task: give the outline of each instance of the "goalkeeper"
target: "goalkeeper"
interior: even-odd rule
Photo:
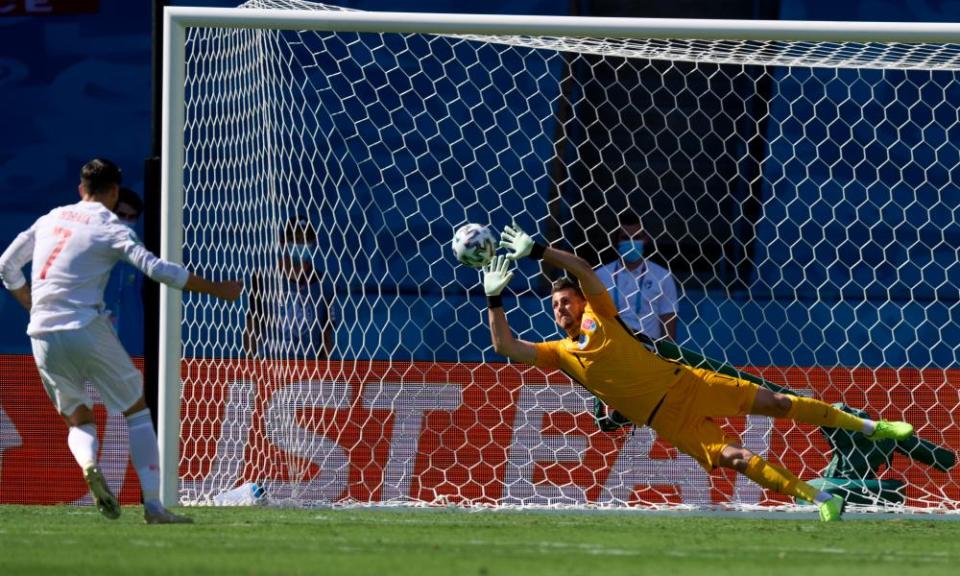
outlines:
[[[753,414],[864,433],[870,440],[904,440],[913,434],[913,426],[904,422],[874,421],[853,416],[819,400],[776,393],[748,381],[701,368],[693,368],[661,358],[643,346],[621,320],[605,287],[586,261],[569,252],[538,244],[518,227],[509,225],[503,232],[500,244],[509,254],[495,257],[484,269],[483,285],[488,299],[491,336],[495,351],[511,359],[546,369],[558,369],[635,423],[648,425],[677,448],[697,460],[708,471],[718,467],[734,469],[765,488],[818,504],[821,521],[839,520],[844,509],[844,498],[818,490],[786,469],[768,462],[740,445],[737,439],[726,437],[714,419]],[[513,338],[503,309],[501,293],[514,274],[509,261],[525,257],[541,259],[568,272],[578,279],[580,285],[565,277],[552,284],[552,306],[555,319],[568,338],[536,344]]]

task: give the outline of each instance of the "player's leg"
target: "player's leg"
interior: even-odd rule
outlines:
[[[836,520],[842,511],[842,500],[821,492],[800,479],[784,468],[768,463],[748,450],[740,447],[738,441],[726,437],[720,427],[712,418],[730,416],[745,413],[747,408],[753,404],[759,389],[755,384],[731,377],[711,373],[694,375],[697,377],[680,382],[683,394],[678,398],[666,397],[664,404],[670,412],[662,420],[659,413],[653,424],[655,429],[678,449],[694,458],[708,471],[720,466],[738,471],[765,488],[790,496],[816,502],[821,508],[821,520]]]
[[[99,448],[97,430],[93,412],[86,404],[80,404],[72,412],[61,415],[69,428],[67,442],[71,452],[80,467],[85,470],[96,465]]]
[[[97,388],[107,406],[123,413],[127,422],[129,448],[132,462],[139,478],[144,501],[144,518],[147,523],[190,523],[191,519],[175,515],[164,508],[160,500],[160,473],[158,443],[150,412],[146,405],[142,391],[142,375],[135,367],[107,321],[100,319],[90,324],[91,330],[96,331],[96,345],[89,353],[87,366],[91,380]]]
[[[909,423],[903,422],[874,421],[860,418],[839,409],[818,399],[782,394],[759,388],[751,408],[748,413],[788,419],[803,423],[830,428],[838,428],[864,433],[870,440],[880,440],[887,439],[902,440],[911,437],[914,429]]]
[[[844,500],[839,496],[835,496],[816,488],[805,482],[785,468],[772,464],[749,450],[734,444],[728,444],[722,447],[716,460],[718,466],[735,470],[764,488],[795,498],[814,502],[818,506],[821,520],[826,521],[840,520],[844,507]]]
[[[31,339],[34,358],[44,387],[55,407],[69,427],[67,444],[72,454],[83,472],[84,479],[88,486],[101,514],[110,519],[117,519],[120,514],[120,506],[97,465],[98,446],[98,435],[90,400],[85,393],[83,374],[77,359],[82,357],[85,343],[83,335],[74,330],[56,332]]]
[[[164,507],[159,499],[160,477],[158,443],[150,412],[142,396],[124,412],[128,425],[129,445],[131,457],[140,480],[144,501],[144,520],[150,524],[192,523],[192,519],[174,514]]]

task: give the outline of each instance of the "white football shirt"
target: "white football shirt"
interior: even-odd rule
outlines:
[[[645,260],[642,265],[633,270],[626,269],[619,259],[597,269],[596,273],[613,298],[621,318],[633,331],[638,331],[654,339],[664,336],[664,331],[660,316],[677,314],[678,302],[677,288],[673,278],[667,269],[649,260]]]
[[[75,204],[56,208],[36,221],[30,228],[18,235],[0,258],[0,275],[6,288],[13,290],[25,285],[22,267],[32,260],[31,312],[27,333],[32,336],[54,331],[81,328],[105,312],[103,294],[111,269],[121,259],[130,263],[152,279],[179,288],[186,284],[190,273],[182,266],[157,258],[144,247],[133,230],[123,225],[116,215],[99,202],[82,201]]]

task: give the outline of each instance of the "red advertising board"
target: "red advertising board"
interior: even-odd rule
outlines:
[[[655,505],[667,503],[722,504],[731,501],[775,505],[785,500],[723,470],[708,474],[647,429],[601,433],[589,413],[590,396],[560,374],[502,364],[441,364],[427,363],[192,360],[183,364],[184,392],[180,474],[186,496],[202,501],[247,480],[269,485],[274,497],[343,502],[401,500],[466,504],[546,504]],[[47,401],[30,357],[0,357],[0,502],[35,503],[73,502],[85,497],[85,487],[66,445],[66,429]],[[753,370],[769,380],[824,399],[864,408],[886,418],[904,418],[914,423],[920,436],[956,451],[960,446],[960,431],[955,417],[960,406],[960,370],[777,368]],[[757,417],[733,419],[725,424],[749,448],[784,464],[805,478],[815,478],[828,461],[827,444],[818,429]],[[882,478],[907,480],[908,505],[960,508],[960,473],[942,473],[898,455]],[[126,455],[126,430],[122,417],[96,406],[102,448],[101,463],[124,503],[138,502],[138,485]]]

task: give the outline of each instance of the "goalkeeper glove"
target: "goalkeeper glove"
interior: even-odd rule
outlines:
[[[617,430],[622,427],[633,424],[630,419],[615,410],[609,412],[606,406],[600,399],[595,397],[594,400],[594,418],[599,429],[604,432],[612,432]]]
[[[514,223],[505,227],[501,235],[500,247],[505,248],[508,252],[506,257],[513,261],[530,255],[535,245],[533,238],[522,230]]]
[[[483,283],[485,294],[489,297],[499,296],[502,291],[512,279],[514,273],[510,268],[510,262],[503,255],[497,255],[487,265],[482,268],[483,274]]]

